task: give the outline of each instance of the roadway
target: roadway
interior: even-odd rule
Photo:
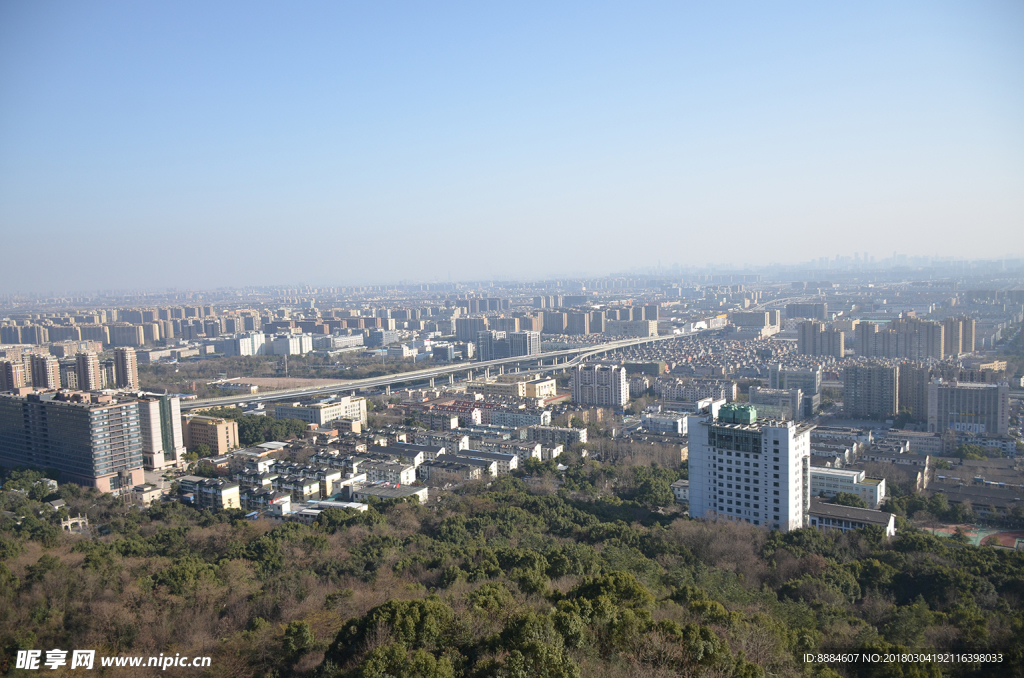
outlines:
[[[533,372],[544,372],[572,367],[592,357],[623,348],[675,339],[683,335],[666,335],[662,336],[624,339],[591,346],[547,352],[532,356],[522,356],[479,362],[459,363],[383,376],[327,383],[320,386],[281,390],[258,394],[241,394],[231,396],[180,402],[183,411],[201,408],[233,406],[242,403],[251,403],[281,400],[292,400],[315,396],[323,396],[350,391],[355,392],[362,390],[423,381],[460,373],[478,372],[507,365],[542,363],[538,366],[529,368]],[[543,365],[546,360],[552,360],[553,364]],[[561,363],[556,362],[563,357],[568,359]],[[569,361],[570,356],[577,356]]]

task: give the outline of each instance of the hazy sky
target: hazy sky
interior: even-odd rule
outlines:
[[[611,272],[649,263],[769,263],[867,251],[879,258],[899,252],[980,257],[1024,255],[1024,2],[1002,2],[563,3],[325,2],[47,2],[6,0],[0,8],[0,291],[296,283],[329,284],[564,275]]]

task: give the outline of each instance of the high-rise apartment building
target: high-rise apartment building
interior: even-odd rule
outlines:
[[[540,332],[534,331],[521,331],[508,333],[508,338],[511,357],[539,355],[541,352],[541,339]]]
[[[689,446],[690,515],[699,518],[722,518],[785,531],[803,528],[810,500],[810,432],[814,427],[789,421],[758,420],[753,407],[728,405],[720,408],[717,419],[710,414],[694,414],[688,418]]]
[[[488,322],[486,318],[480,317],[457,317],[455,320],[455,332],[456,340],[462,342],[471,342],[476,341],[478,333],[488,329]]]
[[[830,356],[840,359],[844,357],[845,351],[845,335],[843,331],[824,327],[820,322],[813,320],[808,320],[798,324],[797,328],[798,336],[797,352],[805,355]]]
[[[921,423],[927,422],[928,416],[927,398],[930,372],[929,368],[917,363],[903,363],[899,365],[898,384],[898,405],[900,413],[909,412],[911,421]]]
[[[26,375],[24,365],[19,358],[17,361],[9,360],[0,361],[0,391],[10,391],[15,389],[24,388],[26,385]]]
[[[567,314],[566,333],[570,335],[585,335],[590,333],[590,314],[587,312],[570,312]]]
[[[822,375],[821,367],[808,368],[788,367],[778,364],[769,365],[769,387],[775,389],[784,389],[799,388],[805,394],[821,394]]]
[[[114,355],[116,387],[120,389],[139,390],[139,384],[137,357],[134,348],[128,347],[115,348]]]
[[[571,384],[573,402],[598,406],[608,406],[620,409],[628,403],[629,397],[629,390],[625,368],[619,365],[599,363],[584,363],[576,366],[573,370]]]
[[[520,318],[516,317],[503,317],[505,316],[493,319],[493,325],[496,330],[508,333],[520,331]]]
[[[770,314],[766,311],[735,311],[729,314],[731,322],[738,327],[747,327],[764,328],[771,325],[769,318]]]
[[[126,346],[139,347],[145,344],[144,329],[139,325],[135,325],[128,323],[112,323],[107,326],[109,331],[110,343],[113,346]]]
[[[179,398],[171,396],[148,395],[138,400],[142,441],[143,466],[148,470],[161,470],[165,468],[178,465],[184,461],[185,448],[182,430]]]
[[[77,369],[77,364],[75,359],[69,359],[60,362],[61,387],[65,389],[78,390]]]
[[[61,388],[60,367],[58,359],[52,355],[34,354],[31,357],[32,382],[35,388],[42,390],[55,390]]]
[[[898,356],[915,360],[924,360],[929,359],[940,360],[944,359],[944,329],[942,324],[915,318],[900,318],[890,323],[890,327],[898,333]]]
[[[945,332],[942,324],[923,320],[918,318],[901,318],[893,321],[883,328],[876,323],[862,322],[857,326],[856,333],[857,353],[865,357],[902,358],[918,361],[933,359],[942,361],[945,351]]]
[[[805,318],[823,321],[828,320],[828,312],[826,303],[792,303],[786,305],[785,311],[787,319],[800,318]]]
[[[103,388],[103,378],[99,358],[95,353],[89,352],[81,352],[76,355],[76,371],[78,388],[83,391],[91,391]]]
[[[607,320],[605,323],[605,334],[611,336],[624,336],[643,337],[658,336],[658,322],[653,320]]]
[[[487,331],[479,332],[476,339],[478,360],[483,361],[500,359],[510,357],[510,347],[504,331],[488,330]]]
[[[928,385],[928,431],[942,433],[949,431],[976,435],[1003,436],[1008,435],[1009,415],[1009,387],[1007,383],[975,383],[935,380]]]
[[[545,311],[543,314],[543,332],[547,334],[563,334],[566,332],[567,318],[567,314],[560,311]]]
[[[61,471],[61,480],[96,487],[102,491],[118,492],[143,482],[143,461],[138,406],[134,400],[118,401],[106,396],[96,397],[86,393],[49,393],[32,393],[26,396],[0,395],[0,464],[13,467],[25,465],[41,469],[50,468]]]
[[[956,317],[942,320],[944,348],[944,356],[951,357],[974,352],[975,319],[967,317]]]
[[[883,418],[895,416],[899,410],[899,367],[879,364],[851,365],[844,369],[844,391],[843,396],[845,412],[849,416],[855,418]]]
[[[116,388],[116,382],[117,378],[115,361],[111,360],[100,360],[101,388],[106,389],[111,389]]]

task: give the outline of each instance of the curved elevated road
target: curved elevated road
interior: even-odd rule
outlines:
[[[481,362],[461,363],[371,378],[333,382],[318,386],[273,391],[257,395],[248,394],[181,402],[182,411],[201,408],[231,406],[235,404],[297,399],[305,397],[325,395],[427,380],[452,374],[474,372],[507,365],[541,363],[536,367],[532,367],[529,371],[550,371],[574,366],[592,357],[622,348],[658,342],[678,338],[683,335],[666,335],[662,336],[624,339],[593,346],[547,352],[533,356],[521,356]],[[543,365],[547,360],[553,360],[553,365]],[[558,363],[559,358],[567,358],[564,362]]]

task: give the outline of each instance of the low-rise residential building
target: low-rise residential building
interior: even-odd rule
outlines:
[[[348,469],[350,473],[366,473],[368,482],[373,483],[380,482],[405,484],[415,482],[417,474],[417,467],[410,464],[403,464],[389,459],[355,455],[349,458]]]
[[[163,494],[163,490],[155,485],[147,483],[134,486],[131,491],[131,497],[132,501],[141,506],[148,506],[161,498]]]
[[[417,475],[422,482],[442,482],[449,479],[474,480],[482,479],[483,471],[480,466],[472,463],[472,459],[456,457],[460,461],[433,460],[426,462],[417,468]]]
[[[447,445],[443,443],[437,444],[403,443],[393,443],[386,448],[397,454],[407,463],[418,465],[426,461],[446,453]]]
[[[448,450],[468,449],[470,445],[469,436],[464,433],[451,431],[419,431],[414,434],[414,443],[418,445],[427,446],[438,446],[443,447]]]
[[[689,502],[689,480],[681,479],[672,483],[670,487],[677,503],[686,504]]]
[[[518,468],[519,464],[519,457],[515,454],[465,449],[467,450],[457,450],[454,455],[444,455],[447,457],[454,456],[485,460],[496,463],[496,472],[498,476],[505,475]]]
[[[496,460],[483,458],[479,455],[467,456],[464,453],[459,455],[442,455],[432,460],[435,462],[450,462],[468,464],[480,469],[480,478],[493,478],[498,476],[498,463]]]
[[[940,456],[944,451],[942,438],[940,434],[896,429],[889,429],[882,438],[883,442],[894,442],[907,443],[908,450],[914,454]]]
[[[268,510],[274,507],[278,507],[278,512],[290,510],[291,498],[291,494],[277,491],[270,487],[263,487],[247,489],[241,493],[241,499],[243,504],[243,508],[248,511],[263,511]]]
[[[519,465],[524,464],[529,458],[542,459],[542,443],[535,441],[527,441],[511,439],[486,438],[480,440],[477,446],[481,451],[484,451],[515,455],[519,460]]]
[[[542,446],[542,461],[548,461],[558,458],[564,451],[564,446],[560,444],[554,444],[556,445]],[[582,456],[586,457],[586,452],[584,449]]]
[[[289,494],[292,497],[293,501],[302,502],[319,499],[321,498],[320,489],[320,482],[318,478],[303,475],[293,474],[278,476],[273,482],[273,489],[278,492]]]
[[[242,508],[239,483],[231,480],[223,480],[193,476],[185,476],[179,480],[179,491],[183,494],[192,494],[194,506],[200,509],[221,510]]]
[[[490,413],[490,424],[496,426],[506,426],[516,428],[535,425],[550,425],[551,421],[551,414],[550,410],[531,409],[522,408],[524,409],[503,409],[495,410]]]
[[[587,428],[577,428],[550,426],[544,426],[534,425],[526,428],[526,439],[548,444],[560,444],[568,447],[573,445],[587,442]]]
[[[378,484],[366,485],[353,489],[352,499],[357,502],[363,502],[373,499],[383,500],[409,498],[415,497],[424,504],[428,499],[428,487],[414,487],[403,485],[399,487],[382,483]]]

